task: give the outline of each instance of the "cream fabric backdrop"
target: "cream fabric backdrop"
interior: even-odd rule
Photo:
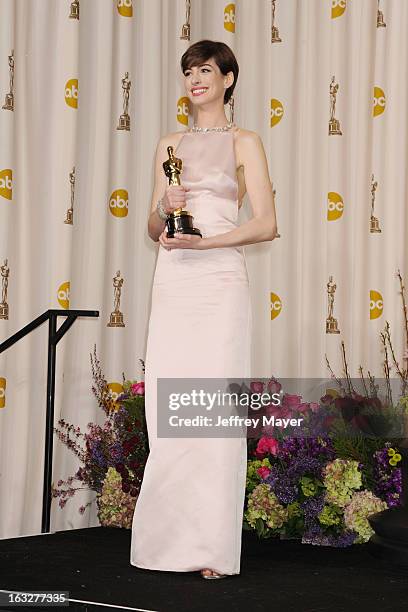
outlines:
[[[276,195],[279,237],[275,241],[246,247],[254,311],[253,376],[327,376],[325,353],[338,374],[341,366],[340,341],[345,340],[351,374],[356,376],[359,364],[382,376],[379,334],[387,319],[391,324],[398,356],[402,354],[404,338],[396,269],[407,275],[407,59],[408,3],[404,0],[383,0],[380,5],[385,25],[377,27],[378,0],[276,0],[274,19],[276,42],[271,43],[272,3],[268,0],[238,0],[235,4],[219,0],[191,0],[191,41],[179,39],[186,16],[186,0],[80,0],[79,19],[70,18],[71,0],[0,0],[0,105],[0,196],[0,265],[8,264],[8,318],[0,319],[0,342],[48,308],[99,309],[100,319],[79,319],[58,346],[55,415],[86,428],[86,424],[103,416],[91,392],[90,354],[95,343],[108,381],[120,383],[122,372],[135,379],[143,376],[138,358],[144,358],[151,289],[157,248],[147,237],[146,227],[152,186],[154,153],[159,136],[192,124],[184,97],[179,60],[188,45],[203,38],[225,41],[234,49],[241,69],[234,98],[233,119],[240,126],[261,134]],[[40,532],[42,495],[47,329],[45,325],[0,356],[0,537]],[[98,524],[95,505],[82,516],[76,508],[96,495],[80,491],[62,510],[53,504],[52,528],[58,530]],[[75,457],[54,437],[54,482],[75,472],[78,465]],[[120,305],[126,327],[106,327],[114,305],[113,278],[118,270],[124,280]],[[325,333],[328,310],[327,284],[331,275],[336,286],[333,314],[341,334]],[[130,130],[116,130],[123,107],[122,80],[127,72],[130,81],[129,104]],[[334,115],[342,135],[329,135],[331,77],[338,86]],[[370,232],[371,174],[377,183],[374,212],[382,233]],[[10,87],[9,57],[14,49],[13,111],[5,103]],[[70,172],[75,180],[73,224],[64,223],[71,201]],[[250,218],[250,203],[246,195],[240,221]]]

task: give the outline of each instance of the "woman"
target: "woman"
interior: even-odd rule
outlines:
[[[145,399],[150,451],[134,515],[132,530],[131,564],[140,568],[169,571],[200,571],[203,578],[218,578],[239,573],[247,456],[245,438],[166,438],[157,436],[157,378],[250,377],[251,328],[252,322],[248,278],[243,246],[274,239],[276,231],[275,207],[266,158],[260,136],[227,122],[224,107],[231,97],[238,77],[238,65],[232,50],[225,43],[203,40],[191,45],[181,58],[186,93],[194,110],[194,125],[191,129],[167,135],[159,141],[156,152],[155,180],[148,226],[149,235],[159,246],[153,286],[145,366]],[[167,236],[165,220],[173,210],[184,207],[194,216],[194,225],[203,235],[177,233],[173,238]],[[168,185],[162,166],[169,156],[167,146],[173,146],[175,156],[182,160],[181,185]],[[254,215],[247,223],[237,226],[238,211],[247,190]]]

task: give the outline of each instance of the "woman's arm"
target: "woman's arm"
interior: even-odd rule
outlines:
[[[168,139],[165,135],[159,141],[156,148],[155,161],[154,182],[154,186],[151,201],[150,213],[148,221],[148,232],[149,236],[153,241],[158,242],[159,237],[165,228],[165,221],[160,218],[157,211],[157,202],[163,195],[165,191],[167,182],[163,169],[162,164],[167,157],[166,152],[168,144]]]
[[[257,133],[249,131],[240,136],[240,160],[244,166],[245,182],[253,213],[253,217],[242,225],[228,232],[211,237],[203,238],[201,244],[197,244],[197,248],[204,249],[244,245],[273,240],[276,234],[277,229],[276,214],[272,186],[269,175],[268,165],[262,141]]]

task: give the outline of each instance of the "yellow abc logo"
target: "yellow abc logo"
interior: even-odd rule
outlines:
[[[108,383],[107,388],[108,386],[109,393],[115,403],[117,402],[117,399],[120,394],[123,393],[123,385],[117,382],[110,382],[112,383]],[[118,403],[115,407],[117,410],[119,407]]]
[[[65,88],[65,100],[68,106],[70,106],[74,108],[78,108],[78,79],[71,79],[66,82]]]
[[[328,197],[327,220],[331,221],[339,219],[342,216],[344,208],[344,203],[341,196],[335,192],[328,192]]]
[[[383,113],[385,109],[386,103],[385,95],[383,90],[379,87],[374,87],[373,113],[374,116],[377,116]]]
[[[190,109],[188,97],[184,96],[178,100],[177,105],[177,118],[178,122],[184,125],[188,125],[188,118]]]
[[[58,291],[57,296],[58,301],[62,308],[67,309],[69,308],[70,288],[70,283],[71,282],[67,281],[63,283],[59,287]]]
[[[271,307],[271,320],[275,319],[280,313],[282,309],[282,303],[280,297],[276,294],[272,292],[270,293]]]
[[[280,122],[284,113],[283,105],[282,104],[279,100],[272,98],[271,103],[270,127],[272,127],[278,123]]]
[[[0,377],[0,408],[4,408],[5,406],[6,394],[5,396],[6,386],[6,379],[2,377]]]
[[[12,200],[12,169],[5,169],[0,171],[0,195],[7,199]]]
[[[124,189],[119,189],[112,192],[109,202],[109,209],[112,215],[116,217],[126,217],[128,214],[128,199],[129,201],[128,191]]]
[[[375,319],[381,316],[383,312],[383,300],[382,296],[379,292],[374,290],[370,290],[370,319]]]
[[[332,4],[331,17],[334,18],[340,17],[345,12],[346,6],[346,0],[332,0]]]
[[[118,12],[121,16],[128,17],[132,17],[133,13],[133,11],[132,0],[117,0],[117,6]]]
[[[235,3],[231,3],[227,5],[226,5],[224,9],[224,27],[227,31],[235,33]]]

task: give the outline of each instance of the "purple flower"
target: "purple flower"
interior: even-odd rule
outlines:
[[[292,456],[292,449],[286,453],[286,458],[282,458],[281,462],[272,466],[270,473],[264,481],[269,484],[280,502],[286,504],[291,503],[295,501],[299,493],[298,484],[301,477],[306,474],[320,478],[322,471],[322,462],[320,458],[311,456],[304,450]]]
[[[304,533],[302,539],[302,543],[315,545],[328,546],[342,548],[347,547],[353,544],[357,535],[354,531],[346,530],[337,535],[331,534],[325,534],[322,529],[315,528]]]
[[[392,447],[390,443],[386,443],[385,447],[375,452],[373,456],[374,462],[374,466],[373,475],[375,484],[373,493],[386,502],[389,507],[395,507],[400,505],[402,501],[402,471],[400,467],[392,466],[389,462],[388,448]]]

